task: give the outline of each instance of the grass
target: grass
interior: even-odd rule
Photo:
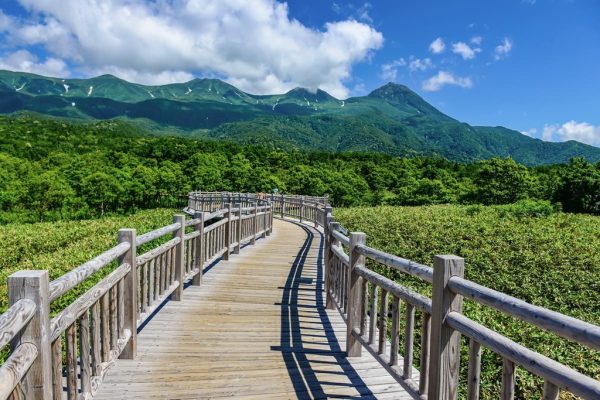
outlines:
[[[546,216],[528,216],[507,207],[453,206],[431,206],[427,207],[388,207],[335,209],[335,218],[351,231],[366,232],[368,245],[415,261],[431,265],[434,254],[455,254],[465,258],[466,266],[465,274],[468,279],[535,304],[600,325],[600,217],[557,213]],[[467,316],[530,348],[595,378],[600,380],[600,354],[555,336],[486,307],[467,301],[464,310]],[[482,398],[498,398],[501,375],[501,360],[489,351],[484,351],[482,370]],[[516,398],[540,398],[542,381],[518,368]],[[430,295],[430,285],[379,265],[370,265],[377,271],[426,295]],[[461,388],[466,389],[466,346],[462,345]],[[563,393],[562,398],[572,398]]]

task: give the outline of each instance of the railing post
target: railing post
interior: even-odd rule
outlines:
[[[137,267],[136,260],[137,254],[136,229],[120,229],[118,232],[118,243],[128,242],[131,248],[123,255],[119,259],[119,264],[127,263],[131,265],[131,269],[124,279],[124,320],[123,329],[131,331],[131,337],[120,356],[121,359],[134,359],[137,353],[137,330],[138,308],[138,292]]]
[[[361,232],[352,232],[350,235],[350,243],[349,254],[350,264],[348,270],[348,287],[347,291],[348,295],[347,308],[347,329],[346,352],[348,357],[361,357],[362,346],[353,333],[354,329],[361,329],[361,316],[363,300],[362,297],[362,282],[363,278],[356,273],[355,268],[360,266],[364,268],[365,262],[365,257],[357,252],[355,248],[358,244],[364,244],[366,241],[366,235]]]
[[[254,214],[252,220],[252,233],[251,244],[254,245],[256,241],[257,225],[257,221],[258,215],[257,217],[258,209],[258,203],[255,203],[254,206]]]
[[[268,206],[268,228],[267,235],[270,236],[272,232],[273,222],[273,202],[270,202]]]
[[[435,400],[453,400],[457,399],[459,374],[460,352],[460,332],[454,330],[447,325],[445,321],[447,316],[450,312],[462,312],[462,296],[454,294],[448,287],[448,282],[452,276],[464,277],[464,258],[448,255],[434,256],[434,271],[432,289],[432,305],[429,380],[428,399]]]
[[[203,266],[204,260],[202,259],[204,252],[204,236],[203,232],[204,228],[204,212],[196,212],[194,215],[194,219],[199,219],[199,223],[195,226],[194,230],[200,233],[195,239],[194,266],[194,268],[198,270],[197,274],[193,277],[192,281],[192,285],[197,286],[201,285],[202,281],[203,271]]]
[[[23,384],[26,399],[44,400],[52,398],[52,362],[50,336],[49,278],[48,271],[42,270],[36,271],[20,271],[13,274],[8,278],[9,294],[9,302],[11,306],[21,299],[28,299],[33,301],[37,306],[34,316],[24,330],[12,340],[13,351],[22,343],[32,343],[37,347],[38,355],[25,377]]]
[[[235,254],[240,254],[242,235],[242,207],[240,202],[234,204],[234,208],[237,209],[238,220],[237,221],[235,236],[237,244],[233,250],[234,255]]]
[[[333,254],[331,251],[331,246],[341,246],[340,242],[330,234],[330,251],[329,264],[328,268],[332,268],[333,258]],[[330,225],[330,233],[334,230],[340,230],[341,224],[335,221],[332,216],[332,221]],[[337,295],[337,293],[330,293],[331,299],[331,309],[335,309],[335,299],[334,295]],[[335,288],[341,284],[341,282],[330,282],[331,286],[330,287],[331,289],[336,290]],[[342,278],[334,275],[333,279],[337,278],[338,280]],[[332,276],[329,277],[332,278]]]
[[[300,202],[300,217],[299,219],[301,224],[303,221],[305,207],[304,202],[304,196],[302,196]]]
[[[223,260],[229,260],[229,256],[231,249],[231,203],[227,203],[224,208],[227,210],[225,214],[227,219],[227,222],[225,223],[224,240],[226,248],[226,250],[224,254],[223,255]]]
[[[332,222],[331,207],[327,207],[325,211],[324,238],[325,238],[324,261],[324,287],[326,299],[326,309],[333,309],[335,308],[329,291],[330,287],[330,270],[331,248],[331,238],[330,223]]]
[[[175,215],[172,222],[180,224],[180,228],[173,233],[173,238],[179,238],[180,242],[175,246],[175,279],[177,279],[179,283],[172,296],[172,301],[179,301],[182,299],[185,275],[185,265],[184,267],[185,260],[185,242],[184,238],[185,232],[185,215]]]
[[[281,218],[284,219],[285,209],[285,201],[283,193],[281,196]]]
[[[263,218],[263,232],[261,236],[261,238],[266,238],[267,234],[267,217],[268,219],[267,204],[265,200],[265,203],[263,207],[263,213],[264,211]]]

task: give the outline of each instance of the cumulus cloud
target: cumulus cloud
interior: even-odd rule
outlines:
[[[435,54],[439,54],[445,51],[445,44],[442,38],[438,37],[431,43],[429,47],[429,51]]]
[[[262,93],[287,90],[299,85],[311,89],[321,88],[340,98],[349,94],[344,82],[350,78],[353,64],[368,59],[370,53],[383,45],[383,35],[366,24],[353,19],[328,23],[320,30],[310,28],[289,16],[287,4],[272,0],[257,0],[250,2],[235,0],[178,0],[147,2],[136,0],[64,0],[60,2],[45,0],[19,0],[20,4],[35,17],[10,31],[8,41],[14,45],[41,45],[54,57],[75,65],[79,73],[90,75],[98,71],[118,71],[128,77],[151,83],[177,81],[196,73],[220,76],[252,93]],[[362,10],[368,16],[369,5]]]
[[[481,48],[477,47],[472,47],[468,44],[463,42],[452,43],[452,52],[461,56],[465,60],[469,60],[475,58],[476,54],[477,53],[481,52]]]
[[[51,57],[44,60],[40,61],[37,56],[26,50],[19,50],[0,58],[0,69],[9,70],[14,70],[38,74],[55,77],[60,77],[65,75],[68,73],[66,64],[63,60]]]
[[[476,45],[476,46],[480,46],[482,42],[483,38],[480,36],[476,36],[472,38],[471,37],[470,43]]]
[[[422,87],[423,91],[438,91],[445,86],[449,85],[452,86],[456,86],[464,88],[471,88],[473,85],[472,79],[469,77],[458,77],[449,72],[445,71],[439,71],[438,74],[430,78],[423,82]]]
[[[508,55],[511,51],[513,46],[513,42],[509,39],[508,38],[504,38],[502,42],[502,43],[495,47],[494,54],[494,56],[495,60],[499,60],[504,58],[508,56]]]
[[[548,141],[566,141],[573,140],[588,144],[595,146],[600,146],[600,126],[595,126],[586,122],[576,122],[574,119],[561,125],[557,124],[546,124],[542,132],[542,139]]]
[[[531,137],[535,137],[538,131],[536,128],[532,128],[525,131],[522,131],[521,133],[527,136]]]
[[[410,61],[408,64],[408,67],[410,71],[422,71],[433,68],[434,64],[432,63],[431,59],[427,58],[419,59],[420,58],[415,58],[411,56]]]
[[[383,80],[388,81],[392,81],[392,82],[396,81],[398,70],[399,67],[403,67],[407,65],[407,61],[403,58],[398,59],[386,64],[383,64],[381,68],[381,72],[380,76]]]

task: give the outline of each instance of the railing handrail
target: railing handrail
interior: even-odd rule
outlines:
[[[357,340],[381,362],[384,366],[398,381],[402,381],[423,397],[445,398],[456,391],[458,375],[454,374],[452,380],[444,379],[446,387],[441,387],[442,383],[431,383],[431,379],[439,379],[439,374],[451,374],[449,367],[458,372],[458,350],[453,349],[455,356],[445,356],[445,365],[436,365],[437,373],[431,370],[431,364],[440,354],[428,354],[429,361],[421,359],[421,386],[411,380],[406,363],[403,369],[396,369],[390,356],[382,354],[381,336],[377,345],[372,331],[367,334],[365,325],[376,326],[378,330],[385,328],[372,316],[377,313],[373,308],[369,322],[365,303],[377,301],[376,293],[367,301],[367,284],[375,291],[379,288],[385,294],[406,302],[410,309],[415,307],[423,312],[425,330],[421,334],[422,340],[427,340],[420,345],[435,352],[433,345],[443,330],[462,333],[471,339],[468,398],[473,399],[479,398],[480,345],[487,347],[504,358],[503,395],[509,396],[514,390],[514,365],[519,365],[525,369],[545,379],[544,398],[556,399],[561,388],[587,399],[600,398],[600,382],[558,362],[514,342],[508,338],[462,315],[462,297],[497,310],[561,337],[595,350],[600,350],[600,327],[596,325],[538,306],[534,305],[463,278],[462,273],[436,272],[436,268],[456,262],[463,264],[462,258],[451,256],[436,256],[439,266],[433,268],[368,246],[363,243],[352,244],[353,232],[347,237],[329,213],[324,231],[326,236],[326,268],[335,270],[325,274],[331,280],[326,283],[327,304],[338,309],[349,325],[353,304],[361,309],[360,324],[348,327],[349,336],[346,341]],[[361,264],[356,264],[357,257],[363,257],[432,284],[435,300],[436,293],[449,299],[435,302],[406,288]],[[352,290],[348,276],[364,278],[362,290]],[[430,332],[430,317],[438,312],[439,330]],[[392,324],[392,347],[397,345],[397,321]],[[458,309],[448,309],[440,314],[439,306],[451,301]],[[407,320],[407,327],[412,327],[414,315]],[[404,353],[412,352],[412,342]],[[454,346],[460,346],[460,342],[454,340]],[[446,274],[441,281],[440,273]],[[359,301],[352,297],[359,295]]]
[[[88,398],[94,395],[108,369],[117,358],[135,358],[137,343],[137,330],[169,296],[176,302],[182,299],[184,282],[190,279],[192,285],[200,285],[204,268],[221,258],[228,259],[230,254],[239,253],[242,245],[270,235],[272,230],[272,207],[269,201],[256,196],[244,195],[243,204],[232,205],[222,196],[214,195],[214,203],[219,205],[206,212],[192,209],[193,217],[187,221],[185,215],[175,215],[173,223],[137,236],[134,229],[120,229],[118,244],[51,282],[48,278],[48,271],[21,271],[9,276],[9,298],[11,305],[5,313],[0,315],[0,351],[11,341],[12,350],[5,363],[0,366],[0,400],[23,393],[30,399],[62,398],[64,386],[69,398]],[[115,269],[50,319],[50,304],[71,290],[89,280],[92,275],[106,268],[116,261]],[[143,254],[137,256],[137,249],[144,244],[152,247]],[[63,384],[63,371],[66,371],[66,385]]]

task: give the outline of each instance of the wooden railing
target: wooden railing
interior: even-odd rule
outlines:
[[[10,276],[8,281],[10,309],[0,316],[0,351],[10,342],[12,351],[0,369],[0,399],[84,399],[92,397],[97,391],[108,369],[119,358],[132,359],[136,356],[138,328],[144,324],[167,298],[178,302],[183,299],[184,282],[191,281],[191,285],[201,285],[203,268],[220,259],[228,259],[231,253],[238,253],[244,244],[254,244],[256,239],[270,235],[272,228],[272,208],[269,202],[255,198],[246,198],[242,204],[221,203],[219,209],[215,206],[207,207],[211,211],[193,210],[193,219],[188,219],[183,215],[176,215],[172,224],[136,237],[135,229],[120,229],[117,245],[50,283],[48,271],[20,271]],[[50,304],[92,277],[96,272],[113,266],[116,261],[116,268],[51,319]],[[142,247],[150,249],[139,256],[136,251]]]
[[[456,399],[458,395],[461,335],[468,337],[468,372],[466,394],[468,400],[479,400],[480,390],[481,352],[482,346],[502,357],[501,399],[513,399],[515,395],[516,367],[520,367],[544,379],[543,400],[556,400],[562,390],[585,399],[600,399],[600,382],[569,367],[525,347],[465,316],[462,312],[463,299],[474,301],[595,350],[600,350],[600,327],[523,301],[464,279],[464,259],[456,256],[441,255],[433,257],[433,268],[367,246],[365,233],[349,232],[335,220],[326,197],[319,198],[270,194],[262,197],[271,203],[274,217],[289,218],[323,228],[324,238],[326,308],[337,308],[347,325],[346,351],[349,357],[360,356],[363,348],[370,352],[395,379],[411,389],[415,395],[423,399]],[[432,298],[428,298],[366,267],[366,260],[383,265],[431,284]],[[421,318],[419,374],[414,373],[415,336],[416,317]],[[202,195],[208,203],[211,196],[216,199],[227,194],[217,193]],[[404,331],[400,332],[402,318]],[[400,364],[400,352],[403,356]]]
[[[363,347],[370,352],[397,381],[404,383],[423,399],[456,399],[458,393],[461,335],[465,335],[469,341],[466,398],[470,400],[480,399],[481,346],[499,355],[503,359],[501,390],[501,399],[513,399],[515,395],[515,371],[518,366],[544,379],[543,399],[559,399],[560,389],[585,399],[600,399],[600,382],[569,367],[525,347],[465,316],[462,312],[463,299],[474,301],[595,350],[600,350],[600,327],[529,303],[470,281],[464,278],[464,258],[442,255],[433,257],[433,268],[366,246],[366,234],[358,232],[347,233],[333,217],[328,207],[325,227],[326,303],[328,308],[337,308],[347,322],[347,356],[359,356]],[[428,298],[381,275],[366,266],[367,259],[431,284],[432,299]],[[415,331],[415,319],[418,313],[421,317],[419,379],[413,377],[413,363]],[[404,319],[404,332],[399,331],[401,317]],[[400,302],[405,302],[404,313],[400,314]],[[401,346],[404,357],[400,366],[399,355]],[[405,342],[399,343],[401,335]]]

